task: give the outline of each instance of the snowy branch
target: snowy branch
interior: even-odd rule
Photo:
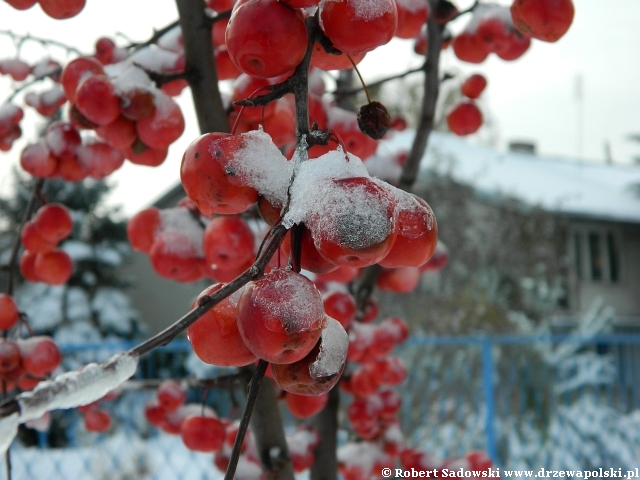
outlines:
[[[0,404],[0,432],[6,433],[9,438],[2,437],[0,454],[5,452],[17,432],[17,424],[26,422],[40,417],[45,413],[52,410],[73,408],[91,403],[100,399],[107,393],[116,388],[135,373],[138,362],[138,356],[127,352],[117,354],[101,364],[89,364],[79,371],[64,373],[52,380],[39,383],[34,390],[20,394],[14,398]]]

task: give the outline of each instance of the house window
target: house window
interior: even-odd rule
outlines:
[[[584,279],[598,282],[603,281],[613,283],[621,282],[621,251],[619,235],[612,231],[589,229],[589,231],[580,231],[574,232],[573,239],[574,256],[576,277],[581,280]]]
[[[607,250],[609,262],[609,278],[611,282],[619,282],[620,258],[620,254],[619,249],[616,238],[612,233],[607,233]]]
[[[574,235],[574,252],[576,275],[578,279],[583,279],[582,266],[582,235],[576,232]]]
[[[590,233],[588,236],[589,258],[590,262],[590,272],[592,280],[602,280],[603,274],[603,259],[601,245],[601,236],[596,233]]]

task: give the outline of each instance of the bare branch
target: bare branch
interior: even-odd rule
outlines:
[[[154,30],[153,35],[147,40],[143,42],[139,43],[131,43],[124,48],[131,49],[135,52],[147,46],[157,43],[160,38],[167,33],[179,25],[179,21],[177,19],[159,30]]]
[[[214,55],[211,37],[211,28],[205,12],[203,0],[176,0],[180,18],[179,22],[182,32],[185,53],[186,67],[185,72],[195,72],[187,77],[190,86],[201,133],[214,132],[228,132],[229,128],[218,87],[218,78],[214,61]]]
[[[242,446],[252,413],[258,397],[259,390],[267,368],[269,364],[264,360],[260,360],[251,380],[249,387],[249,391],[247,399],[233,447],[226,473],[224,479],[227,480],[233,480],[241,451]]]
[[[475,0],[473,4],[467,9],[460,12],[449,21],[452,21],[468,13],[472,13],[479,4],[479,0]]]

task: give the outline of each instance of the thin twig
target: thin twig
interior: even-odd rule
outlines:
[[[424,64],[422,66],[412,69],[406,71],[395,75],[380,79],[373,82],[368,82],[368,88],[372,89],[391,81],[402,78],[415,73],[424,72]],[[363,91],[363,87],[359,86],[346,89],[343,88],[334,90],[332,93],[337,96],[347,96],[356,94]]]
[[[236,470],[242,446],[249,423],[254,406],[256,402],[261,384],[267,368],[269,364],[264,360],[260,360],[252,377],[250,384],[246,402],[234,443],[228,466],[225,475],[224,480],[233,480]]]
[[[176,380],[182,387],[195,389],[200,388],[210,389],[215,388],[223,388],[240,387],[244,385],[250,378],[245,370],[239,370],[237,373],[211,378],[200,379],[196,378],[188,378]],[[160,384],[167,379],[132,379],[125,382],[117,389],[121,391],[133,391],[157,389]]]
[[[271,230],[269,240],[261,254],[252,266],[238,277],[211,295],[200,297],[199,306],[165,329],[144,342],[129,350],[130,354],[141,356],[146,354],[158,347],[166,345],[213,307],[248,283],[261,277],[268,263],[279,247],[287,231],[281,224]]]
[[[475,0],[473,4],[467,9],[460,12],[453,17],[450,21],[452,21],[468,13],[472,13],[474,10],[479,4],[479,0]]]
[[[64,49],[69,52],[77,54],[81,56],[84,55],[83,52],[78,49],[77,48],[55,40],[47,39],[39,37],[32,36],[31,34],[22,35],[14,33],[10,30],[0,30],[0,35],[6,35],[10,37],[15,41],[22,43],[28,41],[32,41],[38,43],[42,45],[47,45],[57,47]]]
[[[143,42],[139,43],[131,43],[124,48],[128,49],[132,49],[133,52],[137,51],[147,46],[154,44],[164,35],[179,25],[179,21],[175,20],[166,26],[158,30],[154,30],[153,35],[147,40]]]
[[[6,103],[13,101],[17,95],[21,92],[37,83],[42,81],[53,76],[61,75],[62,71],[62,66],[50,71],[45,74],[35,77],[27,82],[23,83],[18,87],[14,89],[10,96],[5,100],[5,104]]]

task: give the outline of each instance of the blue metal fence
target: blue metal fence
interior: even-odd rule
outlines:
[[[485,450],[499,466],[535,469],[567,466],[598,467],[632,467],[640,464],[640,436],[634,430],[640,427],[640,334],[628,335],[567,336],[563,335],[531,336],[475,336],[412,338],[398,352],[410,366],[410,379],[404,386],[403,426],[415,443],[444,457],[459,456],[472,449]]]
[[[498,465],[508,468],[632,468],[640,464],[640,335],[552,336],[468,336],[412,338],[394,353],[404,358],[409,368],[409,379],[399,388],[404,400],[401,418],[409,442],[442,457],[455,457],[471,450],[486,450]],[[159,434],[144,422],[142,407],[152,393],[129,392],[109,406],[119,426],[115,435],[88,434],[82,427],[80,414],[71,411],[56,413],[56,423],[64,430],[39,435],[38,447],[26,448],[16,444],[12,449],[16,478],[34,479],[153,478],[210,478],[214,475],[211,456],[187,452],[178,439]],[[136,375],[149,378],[186,376],[184,364],[190,350],[188,342],[175,342],[143,358]],[[112,353],[130,347],[126,343],[88,345],[64,345],[63,355],[102,360]],[[228,414],[235,401],[229,391],[212,392],[210,399],[221,414]],[[191,401],[199,402],[203,392],[192,392]],[[52,444],[68,448],[51,448]]]

